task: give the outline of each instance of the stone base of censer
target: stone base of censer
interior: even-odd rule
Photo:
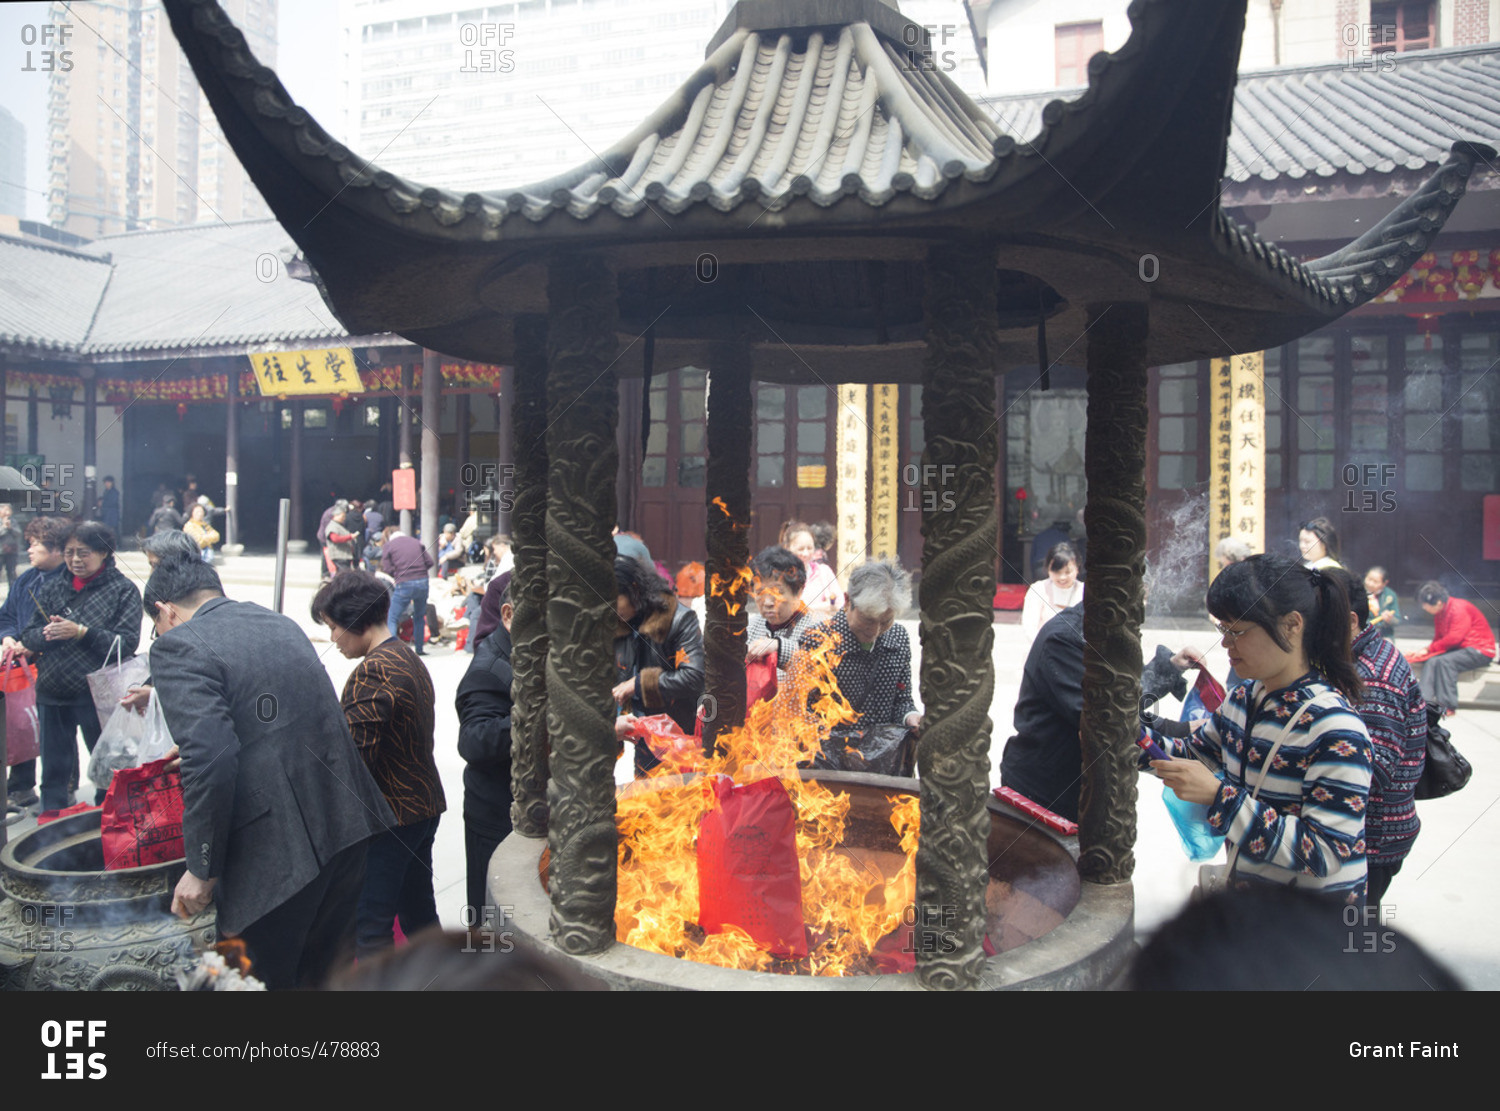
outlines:
[[[979,987],[994,990],[1060,990],[1104,988],[1115,980],[1133,952],[1133,889],[1130,884],[1102,885],[1081,882],[1076,865],[1077,838],[1062,837],[1035,826],[995,799],[990,805],[989,882],[986,897],[986,931],[997,953],[987,959]],[[490,903],[506,908],[508,920],[498,928],[509,931],[515,944],[528,946],[614,988],[633,990],[824,990],[919,989],[915,973],[841,977],[792,975],[732,969],[653,953],[618,942],[600,955],[570,956],[547,940],[550,908],[546,887],[547,841],[512,835],[497,849],[489,864]],[[852,848],[873,853],[885,851],[890,828],[882,819],[890,793],[917,793],[917,781],[853,773],[818,771],[815,778],[826,788],[852,796],[846,836]],[[642,781],[624,790],[651,789],[649,781]]]
[[[66,817],[33,829],[0,849],[0,988],[15,990],[177,990],[176,972],[217,939],[213,909],[185,921],[170,914],[172,891],[185,870],[185,861],[105,871],[99,811],[95,810]]]

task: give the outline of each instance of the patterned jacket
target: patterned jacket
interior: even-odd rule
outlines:
[[[1399,863],[1409,852],[1420,828],[1413,795],[1425,764],[1427,733],[1426,703],[1405,657],[1383,635],[1379,626],[1371,624],[1355,640],[1352,651],[1365,689],[1365,698],[1356,706],[1368,729],[1373,746],[1373,774],[1366,820],[1366,846],[1370,862],[1388,865]]]
[[[340,700],[357,749],[396,816],[397,825],[406,826],[439,815],[446,810],[445,796],[435,760],[435,692],[425,665],[407,645],[393,637],[374,647],[348,677]]]
[[[881,635],[870,649],[862,648],[850,629],[846,610],[840,611],[802,636],[800,646],[803,651],[831,643],[831,650],[840,658],[832,671],[841,696],[858,717],[852,728],[863,730],[878,725],[903,723],[907,715],[916,711],[912,690],[911,647],[906,629],[897,622]],[[810,704],[822,696],[815,693],[809,699]],[[794,677],[793,689],[802,686]],[[793,673],[801,665],[794,660]]]
[[[115,566],[105,566],[79,591],[73,589],[73,576],[68,572],[46,578],[35,593],[39,609],[35,611],[20,638],[26,648],[37,655],[37,702],[58,706],[89,697],[88,674],[101,668],[111,652],[116,634],[121,638],[122,658],[131,658],[138,647],[144,618],[140,591]],[[87,634],[76,640],[47,640],[42,632],[50,616],[61,616],[87,627]]]
[[[1174,755],[1188,755],[1183,743],[1190,744],[1213,764],[1222,766],[1226,777],[1207,815],[1210,825],[1225,833],[1227,843],[1240,846],[1234,880],[1258,880],[1322,892],[1355,904],[1363,902],[1366,877],[1365,818],[1372,773],[1371,743],[1365,724],[1347,703],[1315,707],[1305,712],[1280,750],[1256,800],[1250,795],[1272,746],[1301,704],[1333,690],[1325,680],[1311,672],[1289,686],[1268,694],[1260,681],[1240,683],[1204,727],[1186,741],[1173,740]],[[1264,697],[1247,737],[1246,723],[1252,708]]]

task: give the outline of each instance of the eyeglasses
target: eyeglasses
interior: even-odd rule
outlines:
[[[1256,626],[1253,625],[1238,630],[1232,629],[1210,618],[1210,623],[1224,642],[1232,644]]]

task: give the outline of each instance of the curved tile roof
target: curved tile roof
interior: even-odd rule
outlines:
[[[1425,172],[1442,160],[1453,142],[1468,139],[1490,141],[1500,134],[1500,45],[1490,44],[1396,54],[1365,67],[1334,63],[1241,72],[1236,88],[1224,175],[1227,194],[1237,185],[1404,172]],[[1075,89],[986,98],[979,102],[1002,129],[1024,142],[1040,132],[1049,103],[1072,104],[1085,90]],[[1492,180],[1488,187],[1500,189],[1500,180]]]
[[[894,9],[876,0],[850,0],[802,9],[774,0],[740,0],[701,70],[630,135],[591,162],[540,184],[461,194],[400,179],[334,143],[248,50],[243,36],[213,0],[165,0],[174,28],[232,145],[271,207],[317,269],[331,303],[350,330],[388,330],[462,357],[504,358],[504,328],[495,324],[497,304],[538,312],[534,264],[545,250],[653,245],[670,251],[707,240],[744,244],[742,259],[782,261],[789,237],[803,237],[803,260],[865,257],[857,239],[830,240],[830,233],[922,237],[985,234],[1002,247],[999,265],[1029,267],[1074,308],[1064,330],[1081,328],[1081,306],[1102,297],[1147,298],[1154,304],[1153,358],[1168,363],[1209,348],[1250,349],[1303,333],[1374,296],[1396,276],[1389,268],[1423,251],[1463,193],[1474,164],[1495,158],[1487,145],[1459,142],[1427,183],[1370,232],[1336,255],[1304,265],[1240,226],[1219,207],[1245,2],[1138,0],[1129,8],[1133,34],[1120,50],[1090,59],[1088,88],[1071,101],[1052,99],[1038,110],[1036,135],[1022,144],[903,44]],[[1269,90],[1248,93],[1245,103],[1265,103],[1254,119],[1285,151],[1271,165],[1337,165],[1339,129],[1317,114],[1319,103],[1347,104],[1335,93]],[[1149,291],[1120,274],[1122,263],[1156,252],[1172,261]],[[1320,67],[1320,80],[1353,81],[1359,71]],[[627,267],[649,266],[634,248],[619,260]]]

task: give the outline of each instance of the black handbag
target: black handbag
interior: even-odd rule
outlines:
[[[1450,733],[1441,725],[1441,709],[1429,703],[1428,708],[1428,735],[1425,768],[1414,790],[1414,797],[1419,800],[1439,798],[1449,795],[1463,788],[1472,776],[1472,766],[1453,746]]]

